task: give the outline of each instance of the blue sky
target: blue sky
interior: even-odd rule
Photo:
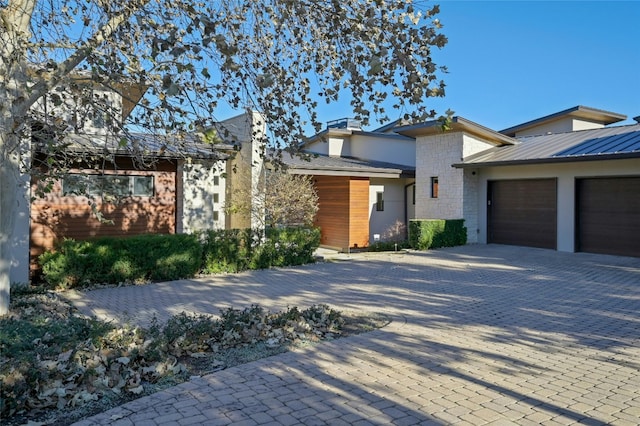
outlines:
[[[442,50],[434,51],[434,59],[437,64],[447,66],[450,72],[444,76],[447,86],[445,99],[431,99],[429,107],[442,113],[449,108],[459,115],[495,130],[499,130],[574,106],[583,105],[624,114],[630,118],[623,123],[632,123],[631,117],[640,115],[640,1],[467,1],[446,0],[439,2],[441,10],[439,18],[449,42]],[[326,121],[352,115],[347,100],[343,105],[332,105],[319,109],[319,119]],[[378,123],[371,123],[370,130]]]

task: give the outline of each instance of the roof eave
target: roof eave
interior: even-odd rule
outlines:
[[[395,133],[415,138],[421,136],[427,136],[452,132],[464,132],[479,137],[488,142],[498,145],[516,145],[518,141],[510,137],[478,124],[465,118],[456,116],[452,118],[451,122],[448,130],[443,129],[443,122],[435,120],[414,125],[404,126],[395,129]]]
[[[640,152],[627,152],[623,153],[603,154],[592,155],[555,157],[532,159],[509,160],[503,161],[490,161],[486,162],[458,163],[453,164],[452,167],[459,168],[482,168],[506,166],[521,165],[544,164],[564,163],[575,162],[598,161],[626,159],[640,158]]]
[[[415,178],[415,170],[392,169],[384,168],[361,168],[359,169],[347,167],[314,167],[292,166],[288,166],[287,171],[293,174],[309,175],[342,176],[370,177],[381,178],[390,178],[394,179],[401,178]]]
[[[498,132],[510,136],[515,136],[516,133],[551,122],[556,121],[565,117],[575,117],[590,121],[597,122],[607,125],[619,122],[624,120],[628,117],[626,115],[579,105],[574,107],[555,113],[513,126]]]

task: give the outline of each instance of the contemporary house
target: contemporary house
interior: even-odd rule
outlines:
[[[62,154],[73,163],[69,172],[56,181],[43,196],[34,198],[30,206],[28,257],[31,272],[37,268],[37,257],[63,238],[83,239],[101,236],[119,236],[149,233],[189,233],[200,230],[250,227],[252,216],[226,215],[223,208],[227,194],[243,185],[251,185],[251,191],[259,191],[260,177],[263,172],[260,154],[265,125],[259,113],[248,112],[216,124],[217,143],[205,143],[200,135],[158,135],[131,133],[115,136],[106,133],[104,119],[96,113],[79,114],[72,103],[58,112],[46,99],[41,105],[41,117],[54,119],[57,114],[73,114],[74,129],[66,129],[61,141],[65,148]],[[97,97],[108,100],[109,107],[116,109],[124,120],[134,107],[132,98],[140,99],[144,92],[138,89],[133,97],[127,85],[121,85],[122,92],[115,92],[111,89],[92,87]],[[48,156],[57,155],[43,149],[42,131],[32,140],[33,166],[43,169],[49,165]],[[38,186],[38,173],[33,173],[30,192],[36,194]],[[250,179],[239,179],[234,170],[240,170]],[[47,121],[38,124],[38,130],[47,129]]]
[[[379,239],[404,238],[407,220],[414,217],[414,188],[416,164],[415,157],[415,142],[413,138],[390,132],[387,127],[368,132],[362,130],[359,122],[347,118],[328,123],[326,130],[305,142],[301,148],[310,158],[284,157],[289,173],[311,175],[319,198],[319,208],[315,224],[321,228],[321,245],[345,251],[354,248],[365,247]]]
[[[323,227],[323,245],[356,247],[381,232],[394,220],[421,219],[464,219],[468,232],[468,243],[493,243],[540,247],[572,252],[577,251],[633,256],[640,256],[640,118],[636,117],[637,125],[610,126],[626,119],[625,115],[582,106],[578,106],[499,131],[493,130],[461,117],[453,117],[447,130],[443,130],[442,122],[434,121],[405,126],[393,125],[367,133],[356,127],[329,125],[326,130],[303,145],[304,151],[316,153],[319,157],[301,165],[292,161],[292,172],[314,174],[321,200],[318,224],[331,224]],[[392,216],[381,220],[377,206],[381,199],[387,209],[387,200],[393,200]],[[348,228],[350,240],[338,239]],[[356,187],[370,195],[358,197]],[[359,241],[350,238],[360,231]],[[384,171],[388,174],[382,176],[373,174]]]
[[[464,219],[468,231],[467,243],[495,243],[538,247],[570,252],[579,251],[640,257],[640,117],[635,117],[637,124],[615,126],[627,116],[581,105],[499,131],[493,130],[461,117],[453,117],[445,130],[440,120],[408,125],[396,122],[372,131],[364,131],[358,122],[346,118],[328,123],[325,130],[300,145],[307,158],[283,156],[289,173],[311,175],[320,200],[316,223],[321,229],[321,245],[345,251],[365,247],[376,241],[404,240],[410,219]],[[264,168],[262,158],[265,124],[260,115],[252,111],[219,123],[220,143],[206,144],[196,135],[161,137],[134,133],[125,140],[108,136],[101,128],[101,118],[86,114],[65,137],[66,155],[77,153],[82,160],[43,197],[31,202],[26,221],[30,241],[16,245],[11,281],[26,281],[35,257],[64,237],[80,239],[94,236],[192,232],[203,229],[252,227],[264,213],[257,209],[248,216],[225,215],[222,207],[229,194],[245,185],[253,195],[262,190]],[[141,87],[121,87],[119,91],[99,94],[125,118],[143,93]],[[89,154],[98,152],[109,161],[92,162]],[[33,159],[39,158],[38,139],[32,141]],[[33,178],[30,189],[35,192],[38,182]],[[150,162],[140,163],[140,151]],[[44,118],[56,115],[44,110]],[[24,219],[15,226],[26,228]],[[101,221],[95,212],[104,214]]]

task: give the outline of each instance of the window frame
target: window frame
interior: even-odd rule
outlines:
[[[376,211],[380,212],[384,211],[384,191],[377,191],[376,194]]]
[[[435,199],[439,198],[439,179],[437,176],[433,176],[430,178],[431,192],[431,199]]]
[[[62,196],[77,196],[124,197],[149,198],[155,196],[155,176],[151,175],[128,175],[106,174],[92,174],[72,173],[62,177]],[[139,186],[135,183],[141,179],[148,180],[149,184],[145,185],[151,190],[143,194],[138,190]],[[121,185],[121,190],[109,191],[117,188]],[[126,179],[126,190],[123,184]]]

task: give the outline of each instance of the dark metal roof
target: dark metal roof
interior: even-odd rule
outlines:
[[[640,151],[640,129],[635,131],[608,136],[592,138],[588,139],[581,143],[555,154],[554,157],[565,156],[592,155],[610,154],[628,152],[633,152]]]
[[[228,158],[228,153],[234,150],[234,144],[204,144],[194,135],[186,135],[182,137],[155,135],[140,133],[134,133],[127,135],[117,135],[75,134],[69,133],[65,137],[66,150],[80,152],[99,152],[127,156],[140,155],[159,158],[180,158],[213,159],[223,159]]]
[[[312,154],[308,156],[308,160],[295,155],[283,154],[281,161],[290,169],[307,174],[328,175],[355,176],[386,177],[394,178],[415,177],[415,167],[377,161],[366,160],[350,157],[331,157],[326,155]]]
[[[500,133],[510,136],[514,136],[518,132],[535,127],[540,126],[545,123],[554,121],[569,116],[603,123],[604,124],[611,124],[627,119],[626,115],[579,105],[574,107],[555,113],[526,122],[500,131]]]
[[[536,136],[521,138],[517,145],[498,147],[465,158],[463,162],[453,166],[458,167],[480,167],[506,165],[599,160],[621,158],[640,158],[640,124],[632,125]]]

